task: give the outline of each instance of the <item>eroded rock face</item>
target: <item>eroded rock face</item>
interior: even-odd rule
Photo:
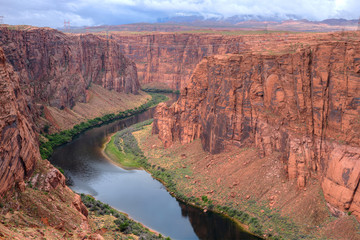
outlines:
[[[139,81],[144,84],[154,83],[163,87],[179,90],[185,86],[187,81],[191,75],[197,64],[201,61],[203,57],[210,56],[215,54],[238,53],[248,48],[243,38],[239,36],[207,35],[203,34],[192,34],[186,33],[182,34],[174,33],[164,33],[162,34],[136,35],[121,35],[113,34],[112,36],[119,44],[125,56],[129,58],[136,63],[138,71]]]
[[[12,66],[6,62],[5,56],[3,51],[0,47],[0,197],[16,183],[21,183],[25,177],[30,176],[33,170],[35,163],[40,157],[36,134],[33,127],[33,122],[30,116],[30,109],[24,98],[20,89],[18,76],[13,70]]]
[[[194,31],[191,33],[165,33],[139,34],[126,34],[126,31],[119,34],[110,33],[110,37],[119,44],[124,55],[136,63],[140,83],[145,87],[168,88],[179,90],[185,87],[197,64],[205,57],[219,54],[252,52],[263,53],[271,53],[293,51],[299,47],[310,45],[317,42],[341,39],[344,37],[339,33],[323,34],[301,34],[279,33],[259,34],[255,32],[226,32],[200,33]],[[350,32],[348,37],[353,37]]]
[[[0,30],[0,45],[4,50],[8,62],[13,66],[15,71],[19,74],[21,85],[25,94],[29,96],[29,100],[34,100],[38,103],[42,103],[60,108],[67,107],[72,107],[76,101],[81,102],[86,102],[86,90],[91,83],[95,83],[102,86],[106,89],[129,93],[137,93],[139,88],[136,66],[133,62],[124,57],[120,50],[120,46],[115,41],[103,39],[92,35],[77,35],[79,36],[66,35],[56,30],[43,28],[34,28],[26,30],[11,30],[3,26]]]
[[[229,144],[240,146],[257,146],[262,157],[280,151],[289,179],[297,179],[298,187],[303,188],[310,176],[316,176],[320,179],[326,200],[333,206],[343,211],[352,211],[360,220],[360,192],[358,188],[360,177],[360,75],[359,71],[360,55],[360,41],[349,41],[347,42],[331,42],[319,44],[292,53],[280,55],[258,55],[254,54],[214,56],[204,59],[197,67],[188,84],[182,91],[178,102],[169,108],[163,105],[157,108],[153,129],[168,147],[175,139],[187,144],[196,138],[201,138],[203,148],[212,153],[219,153]]]
[[[74,196],[73,202],[72,202],[74,207],[81,213],[86,217],[88,217],[88,211],[86,207],[82,201],[80,195],[76,194]]]

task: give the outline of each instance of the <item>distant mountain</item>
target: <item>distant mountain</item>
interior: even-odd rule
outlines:
[[[244,22],[271,22],[280,24],[281,23],[289,21],[300,21],[309,24],[324,24],[332,26],[353,26],[357,25],[358,21],[357,19],[350,20],[342,19],[327,19],[320,21],[312,21],[305,19],[303,19],[299,16],[292,14],[287,14],[283,15],[275,14],[270,16],[266,16],[249,14],[236,15],[226,18],[220,16],[216,17],[207,18],[203,16],[194,14],[195,15],[184,15],[162,18],[158,19],[157,23],[175,23],[183,25],[198,26],[213,24],[214,26],[219,25],[238,25]]]
[[[302,19],[298,16],[289,14],[285,15],[259,16],[261,15],[238,15],[226,18],[219,16],[206,17],[198,15],[184,15],[169,17],[158,19],[156,23],[139,23],[119,25],[72,28],[70,31],[66,30],[67,32],[78,33],[91,32],[114,31],[154,32],[168,32],[191,31],[204,29],[223,30],[247,30],[285,31],[308,32],[318,32],[349,31],[357,30],[358,26],[358,20],[334,19],[327,19],[320,21],[311,21],[306,19]]]
[[[157,21],[159,23],[170,23],[168,22],[175,23],[188,23],[196,21],[203,21],[206,19],[202,16],[196,15],[191,15],[189,16],[176,16],[172,17],[158,18]]]
[[[230,23],[235,24],[240,22],[249,21],[258,21],[262,22],[266,21],[275,22],[279,22],[290,19],[295,20],[301,19],[301,17],[292,14],[280,15],[276,14],[271,16],[251,15],[236,15],[225,19],[225,21]]]
[[[293,14],[288,14],[282,15],[276,14],[269,16],[265,16],[249,14],[235,15],[227,18],[221,17],[223,16],[211,17],[205,17],[201,15],[197,15],[195,14],[193,15],[182,15],[170,17],[160,18],[156,21],[159,23],[183,23],[206,22],[224,22],[232,24],[235,24],[240,22],[249,21],[266,21],[279,22],[290,19],[295,20],[301,19],[302,18],[298,16]]]
[[[348,31],[357,30],[358,20],[354,19],[353,20],[339,19],[327,19],[320,21],[312,21],[305,19],[301,19],[301,17],[293,14],[288,14],[282,15],[276,14],[269,16],[254,15],[250,14],[236,15],[231,17],[225,18],[221,16],[209,18],[194,14],[196,15],[191,15],[177,16],[159,19],[158,24],[173,24],[190,27],[203,28],[213,28],[232,29],[237,28],[251,30],[272,30],[295,31],[308,31],[325,32],[346,30]]]
[[[327,19],[320,22],[323,23],[324,23],[328,25],[357,25],[358,21],[359,20],[353,19],[354,20],[338,19]]]

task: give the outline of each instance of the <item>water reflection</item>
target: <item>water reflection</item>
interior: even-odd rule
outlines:
[[[185,204],[179,201],[179,207],[180,205],[183,217],[188,217],[195,232],[199,239],[214,240],[223,239],[223,240],[227,239],[231,240],[236,239],[243,239],[256,240],[261,239],[244,232],[238,230],[238,226],[227,218],[223,216],[210,211],[206,212],[206,213],[199,209]]]

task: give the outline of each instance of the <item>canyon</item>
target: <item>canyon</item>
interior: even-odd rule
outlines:
[[[5,199],[22,199],[10,206],[18,211],[25,211],[27,200],[40,207],[36,200],[38,196],[49,202],[39,215],[41,219],[26,221],[38,221],[37,227],[44,223],[52,229],[47,236],[55,238],[71,230],[80,239],[92,232],[92,223],[78,195],[73,193],[65,184],[65,177],[46,160],[42,160],[39,153],[39,134],[49,128],[51,133],[71,128],[76,124],[93,118],[139,106],[149,99],[149,95],[141,91],[139,87],[181,90],[179,101],[172,105],[160,104],[156,110],[152,131],[162,142],[171,155],[172,148],[180,145],[204,149],[204,159],[192,162],[196,171],[199,164],[205,165],[230,149],[252,149],[236,156],[225,155],[219,159],[230,166],[221,172],[226,176],[233,166],[229,163],[245,166],[246,153],[253,159],[262,159],[252,173],[261,175],[263,166],[274,160],[284,174],[286,181],[296,183],[288,187],[294,191],[305,191],[312,188],[312,182],[319,184],[331,213],[338,217],[352,214],[360,221],[360,162],[360,51],[359,32],[337,33],[252,33],[236,31],[225,32],[219,31],[164,33],[142,33],[116,32],[93,34],[65,34],[53,29],[22,26],[16,27],[1,26],[0,31],[0,120],[1,143],[0,148],[0,195]],[[3,223],[15,215],[9,209],[0,223],[0,237],[16,236]],[[161,148],[150,141],[150,148]],[[57,217],[52,216],[51,211],[57,211]],[[74,220],[69,221],[66,213]],[[65,214],[58,213],[61,208]],[[34,232],[35,237],[42,234]]]
[[[342,216],[349,212],[360,219],[360,193],[358,189],[360,174],[359,162],[360,156],[360,110],[359,103],[360,81],[360,43],[358,39],[346,40],[329,38],[327,41],[315,42],[291,52],[230,54],[207,57],[198,64],[187,85],[181,91],[181,95],[178,101],[169,107],[164,104],[158,106],[154,118],[153,131],[162,141],[165,147],[170,148],[178,141],[186,145],[200,138],[203,150],[213,154],[218,154],[233,146],[240,148],[255,147],[260,158],[276,155],[283,165],[288,181],[296,180],[296,189],[306,189],[311,179],[318,179],[326,201],[333,215]]]

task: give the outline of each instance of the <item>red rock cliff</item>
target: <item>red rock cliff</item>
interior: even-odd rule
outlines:
[[[38,103],[58,107],[72,107],[76,101],[84,102],[86,98],[86,89],[92,82],[101,85],[105,88],[128,93],[138,93],[139,85],[135,64],[123,56],[120,52],[120,47],[116,42],[91,35],[77,36],[66,35],[56,30],[41,28],[30,28],[23,30],[12,30],[7,27],[0,27],[0,92],[0,137],[0,196],[16,183],[21,181],[32,173],[36,160],[40,158],[39,153],[38,141],[33,123],[36,118],[37,108],[33,105]]]
[[[185,86],[196,66],[204,57],[211,56],[217,54],[252,52],[272,52],[284,50],[288,51],[315,41],[322,41],[322,39],[339,38],[338,34],[300,34],[278,33],[260,34],[256,32],[248,31],[242,31],[238,32],[230,31],[225,32],[217,31],[206,33],[194,33],[168,33],[134,34],[125,33],[117,34],[111,34],[110,37],[118,42],[124,54],[136,63],[138,71],[139,79],[142,85],[152,87],[165,87],[180,90]]]
[[[119,92],[133,93],[137,93],[139,86],[135,64],[123,56],[120,51],[120,47],[116,42],[100,38],[93,35],[82,35],[76,36],[66,35],[56,30],[43,28],[31,28],[24,30],[11,30],[6,27],[0,28],[0,45],[4,50],[7,60],[14,68],[20,77],[20,84],[27,95],[37,102],[44,103],[52,106],[61,107],[72,107],[76,101],[85,102],[86,98],[86,89],[92,82],[101,85],[107,89],[113,89]]]
[[[33,126],[32,118],[30,116],[29,106],[27,105],[20,89],[18,76],[13,70],[11,65],[7,63],[2,49],[0,47],[0,137],[0,197],[17,182],[21,182],[26,177],[32,173],[35,163],[40,157],[36,135]]]
[[[196,65],[206,56],[210,56],[215,54],[238,53],[247,48],[241,36],[205,35],[207,34],[191,34],[165,33],[163,34],[135,35],[127,35],[127,36],[115,34],[111,36],[121,45],[122,50],[126,56],[135,62],[138,70],[139,80],[143,85],[154,83],[160,86],[179,90],[185,86],[185,82],[189,79]]]
[[[181,96],[177,102],[168,109],[164,103],[157,108],[152,132],[158,133],[165,145],[170,146],[176,139],[186,144],[197,138],[201,138],[203,148],[212,153],[219,153],[229,144],[240,146],[257,146],[262,157],[280,151],[289,179],[297,179],[298,187],[305,187],[308,177],[317,176],[321,182],[326,201],[342,211],[352,211],[360,220],[360,192],[358,188],[360,180],[360,42],[356,41],[324,43],[305,48],[294,53],[278,55],[262,55],[254,54],[214,56],[204,59],[196,68],[188,84],[181,92]]]

